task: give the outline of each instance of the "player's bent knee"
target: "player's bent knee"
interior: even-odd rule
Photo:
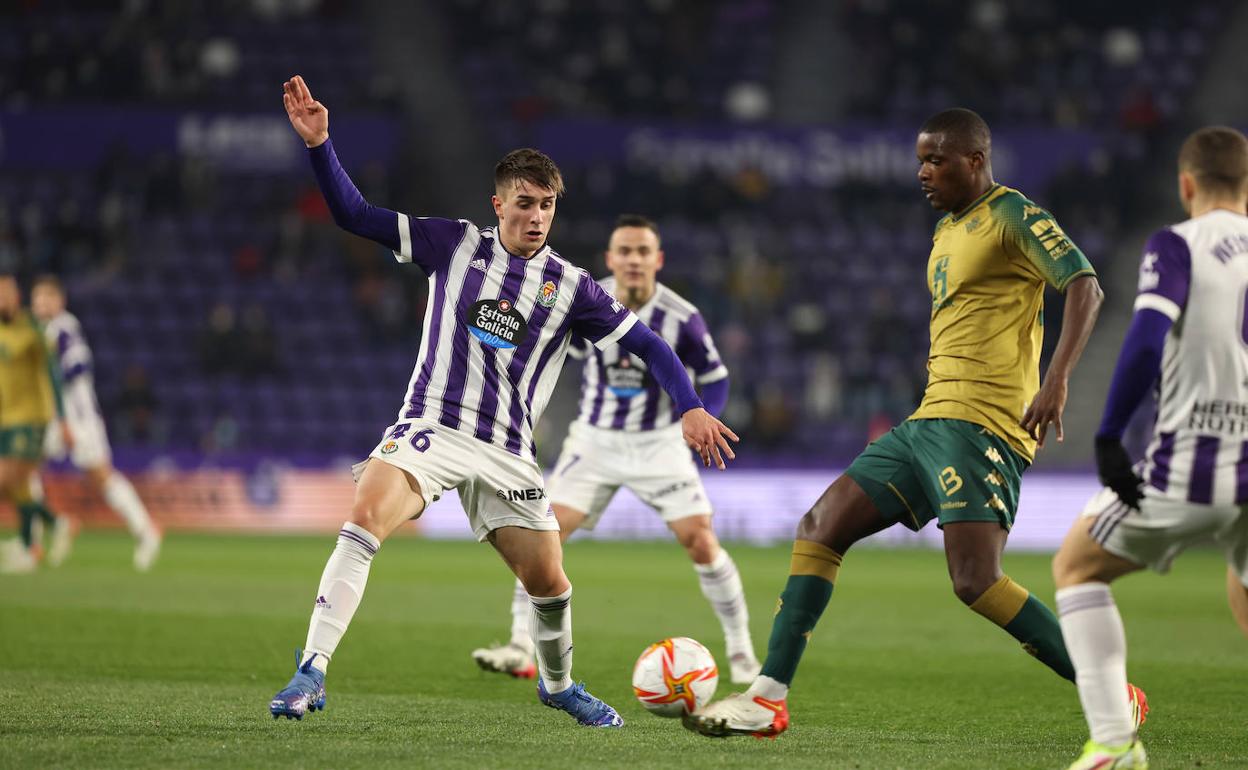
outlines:
[[[968,606],[973,604],[990,588],[1000,579],[1000,575],[982,574],[964,574],[952,576],[952,587],[955,594],[962,603]]]

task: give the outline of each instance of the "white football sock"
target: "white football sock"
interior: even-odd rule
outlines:
[[[753,659],[754,653],[748,624],[749,617],[741,579],[735,564],[725,549],[721,548],[717,556],[708,565],[694,564],[702,592],[711,604],[723,630],[729,657],[746,652]]]
[[[1120,615],[1107,584],[1094,582],[1060,589],[1056,593],[1057,610],[1066,646],[1076,672],[1076,683],[1092,740],[1107,746],[1118,746],[1132,742],[1135,731],[1127,687],[1125,634]]]
[[[744,694],[750,697],[761,697],[767,700],[777,701],[786,699],[790,687],[768,676],[759,675]]]
[[[142,537],[155,530],[148,512],[130,481],[115,470],[104,483],[103,494],[106,503],[124,520],[133,536]]]
[[[372,559],[380,546],[380,541],[367,530],[347,521],[340,531],[336,545],[328,560],[321,578],[308,632],[301,664],[312,658],[312,665],[324,672],[359,604],[364,592]]]
[[[530,629],[530,618],[532,607],[529,595],[520,580],[516,578],[511,606],[512,623],[511,628],[510,644],[519,647],[524,650],[531,656],[534,652],[533,636]]]
[[[572,667],[572,616],[570,602],[572,591],[571,587],[556,597],[530,597],[532,635],[540,674],[548,692],[553,695],[572,687],[571,671]]]

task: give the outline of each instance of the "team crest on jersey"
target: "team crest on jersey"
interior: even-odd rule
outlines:
[[[468,322],[470,332],[486,346],[503,349],[512,349],[523,343],[527,335],[527,323],[521,314],[514,309],[513,303],[509,300],[501,298],[497,300],[485,300],[477,302],[470,308]]]
[[[558,293],[556,285],[553,281],[546,281],[539,290],[538,304],[547,308],[553,307],[558,298]]]
[[[381,453],[386,454],[391,454],[397,451],[398,446],[395,441],[391,440],[386,442],[381,448]]]

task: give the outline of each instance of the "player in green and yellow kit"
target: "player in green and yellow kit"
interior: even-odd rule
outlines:
[[[926,273],[932,296],[927,386],[920,406],[908,420],[869,446],[801,519],[793,549],[790,576],[780,599],[762,672],[748,691],[707,706],[684,719],[688,728],[715,737],[737,734],[776,735],[788,727],[787,693],[806,643],[829,600],[845,552],[858,540],[899,523],[916,531],[935,518],[943,531],[949,572],[957,598],[1013,635],[1027,650],[1060,675],[1073,682],[1074,673],[1056,617],[1045,605],[1001,572],[1001,555],[1016,511],[1020,479],[1052,424],[1060,441],[1068,378],[1089,337],[1103,296],[1090,263],[1047,212],[1015,190],[994,183],[991,168],[991,135],[982,118],[967,109],[941,111],[926,122],[917,138],[918,180],[932,207],[948,213],[936,225]],[[1043,384],[1039,380],[1043,297],[1046,284],[1066,293],[1063,330]]]
[[[42,331],[31,314],[22,309],[20,292],[15,276],[0,274],[0,494],[16,507],[20,521],[20,546],[7,548],[0,556],[0,572],[26,572],[34,568],[36,562],[32,552],[34,520],[40,519],[53,537],[48,559],[56,564],[66,555],[70,534],[67,520],[54,515],[45,505],[32,499],[30,485],[43,456],[44,433],[52,419],[63,414],[55,359],[47,351]]]

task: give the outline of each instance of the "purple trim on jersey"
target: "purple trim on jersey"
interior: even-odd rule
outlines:
[[[696,377],[707,373],[722,365],[721,360],[711,358],[705,339],[710,333],[700,313],[695,312],[680,325],[677,334],[677,343],[674,348],[679,358],[688,366],[693,369]]]
[[[1135,313],[1123,343],[1108,392],[1101,424],[1096,434],[1097,438],[1121,438],[1131,417],[1159,377],[1166,337],[1173,323],[1167,315],[1150,308],[1144,308]]]
[[[1154,294],[1172,300],[1181,310],[1185,307],[1189,289],[1191,270],[1191,257],[1189,245],[1185,239],[1170,229],[1164,229],[1153,234],[1145,244],[1139,279],[1139,294]]]
[[[598,374],[595,397],[589,414],[589,424],[596,425],[600,418],[605,399],[607,375],[603,352],[594,348],[590,351],[593,356],[593,364],[598,368]]]
[[[570,308],[539,357],[534,376],[530,380],[528,391],[524,403],[532,403],[541,374],[552,357],[562,344],[565,337],[569,332],[573,321],[573,314]],[[520,448],[520,434],[517,428],[509,437],[507,447],[509,451],[518,452]],[[514,401],[511,412],[512,426],[519,426],[519,418],[528,419],[527,415],[517,415],[517,405]],[[586,275],[581,277],[581,282],[593,281]],[[530,451],[535,452],[535,443],[530,440]]]
[[[482,396],[478,409],[478,416],[475,434],[477,438],[486,441],[492,441],[498,402],[500,376],[496,362],[497,350],[482,345],[484,365],[482,390]],[[529,264],[527,261],[512,258],[500,289],[500,298],[506,298],[515,305],[519,300],[519,296]],[[523,357],[523,348],[537,331],[532,326],[533,317],[537,314],[531,311],[530,316],[526,321],[529,325],[527,338],[513,354],[512,363]],[[541,306],[535,303],[534,311]],[[523,371],[522,365],[519,371]]]
[[[1221,441],[1217,437],[1203,436],[1197,436],[1193,465],[1189,487],[1188,500],[1195,503],[1211,503],[1213,499],[1214,473]]]
[[[508,367],[508,380],[512,389],[508,415],[508,438],[505,448],[517,454],[521,448],[524,424],[530,419],[525,405],[532,403],[537,383],[550,356],[542,356],[534,373],[527,398],[519,392],[518,384],[522,377],[554,308],[535,304],[528,320],[529,335],[515,352]],[[542,274],[542,285],[549,281],[560,287],[565,268],[557,256],[552,253]],[[557,333],[548,344],[547,352],[552,355],[564,336]],[[535,453],[535,446],[530,441],[530,451]]]
[[[435,278],[430,300],[425,311],[430,315],[429,339],[425,358],[412,390],[410,405],[404,416],[409,419],[425,417],[424,393],[428,386],[437,360],[444,304],[447,300],[447,276],[444,270]],[[490,240],[482,238],[476,251],[468,257],[470,261],[479,257],[487,260],[487,270],[492,258],[492,250],[489,246]],[[462,246],[462,240],[454,246],[452,254]],[[467,273],[480,272],[468,267]],[[485,253],[482,253],[482,246],[486,246]],[[468,234],[466,227],[463,238]]]
[[[56,344],[58,358],[63,358],[70,345],[72,342],[72,337],[67,330],[62,329],[57,335]]]
[[[1235,504],[1242,504],[1248,501],[1248,442],[1241,443],[1241,451],[1240,456],[1236,464],[1236,487]]]
[[[439,420],[441,424],[456,430],[460,429],[461,402],[466,388],[467,365],[470,355],[471,336],[466,322],[472,305],[482,299],[480,295],[488,272],[468,267],[454,312],[457,323],[452,333],[452,349],[447,365],[449,369],[446,386],[441,397],[442,411]],[[493,245],[493,239],[482,238],[482,245]]]
[[[1158,434],[1158,445],[1151,458],[1152,468],[1148,482],[1154,488],[1162,492],[1167,491],[1170,471],[1170,466],[1173,456],[1176,434],[1172,432]]]
[[[90,364],[85,362],[80,362],[68,368],[62,368],[61,379],[63,383],[68,383],[80,376],[90,371]]]
[[[657,420],[659,404],[663,394],[656,377],[648,376],[645,380],[644,385],[646,401],[640,426],[640,430],[651,430],[655,428]],[[656,306],[653,310],[647,324],[652,330],[657,329],[661,330],[667,313],[661,308]]]

